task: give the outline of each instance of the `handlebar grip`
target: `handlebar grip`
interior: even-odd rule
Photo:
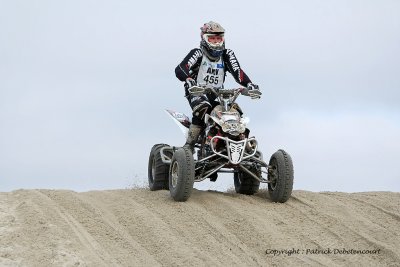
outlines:
[[[189,94],[197,96],[195,95],[201,95],[205,93],[206,93],[206,89],[202,87],[197,86],[193,86],[188,89]]]
[[[247,90],[248,95],[247,93],[247,95],[251,97],[251,99],[260,99],[262,94],[263,93],[259,90],[254,90],[255,89],[251,90]]]

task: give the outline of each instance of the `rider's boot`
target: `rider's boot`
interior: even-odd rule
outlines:
[[[192,152],[193,155],[194,153],[194,147],[199,137],[202,127],[197,125],[191,124],[189,129],[185,145],[184,146],[184,147],[189,148]]]

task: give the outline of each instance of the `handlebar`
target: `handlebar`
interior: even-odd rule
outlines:
[[[249,96],[253,99],[259,99],[262,93],[258,90],[247,90],[249,89],[243,87],[239,88],[229,89],[219,89],[207,87],[199,86],[194,86],[188,89],[188,90],[191,95],[197,96],[209,93],[212,93],[218,96],[234,97],[235,100],[239,94],[246,95],[244,96]]]

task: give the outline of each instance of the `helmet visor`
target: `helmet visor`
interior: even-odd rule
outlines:
[[[212,47],[218,48],[222,46],[224,43],[224,34],[204,34],[204,40]]]

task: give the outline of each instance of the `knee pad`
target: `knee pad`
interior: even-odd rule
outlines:
[[[202,120],[204,119],[205,115],[206,114],[210,112],[211,107],[210,103],[204,102],[206,103],[201,103],[194,108],[193,111],[193,116],[195,116],[201,119]]]
[[[212,107],[206,96],[195,96],[197,97],[192,97],[190,100],[190,105],[193,111],[193,115],[194,117],[198,117],[200,119],[204,119],[205,114],[210,112]]]

